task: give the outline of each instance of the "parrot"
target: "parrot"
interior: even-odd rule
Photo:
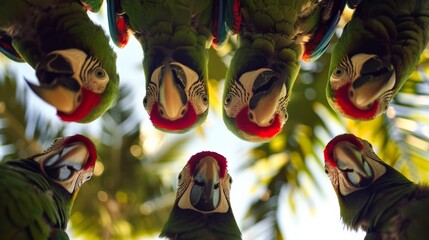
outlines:
[[[15,61],[28,63],[35,71],[39,84],[38,85],[26,79],[29,88],[39,97],[49,104],[56,108],[56,114],[63,122],[72,122],[87,123],[95,120],[116,104],[119,93],[119,77],[116,71],[116,55],[109,43],[109,38],[101,27],[92,22],[87,14],[87,10],[98,10],[97,4],[102,5],[97,0],[88,0],[84,3],[76,0],[1,0],[0,5],[0,52]]]
[[[195,154],[190,158],[178,177],[178,187],[173,208],[167,221],[163,227],[159,237],[178,240],[193,239],[204,239],[209,240],[220,239],[224,240],[241,239],[241,232],[237,224],[232,211],[230,201],[230,192],[232,183],[232,179],[227,170],[227,161],[225,157],[215,152],[207,151],[203,151]]]
[[[411,181],[398,171],[379,158],[373,149],[371,143],[352,134],[346,133],[333,138],[326,146],[324,151],[325,165],[325,170],[332,184],[337,196],[342,220],[347,227],[356,231],[360,229],[366,232],[365,240],[426,240],[429,226],[429,186],[422,184],[418,184]]]
[[[216,10],[216,16],[223,11],[223,7],[215,6],[215,1],[181,0],[157,1],[132,0],[107,0],[110,35],[114,43],[119,47],[125,47],[129,40],[130,35],[134,36],[141,45],[144,55],[142,63],[145,77],[146,95],[143,99],[143,105],[154,127],[162,131],[172,133],[184,133],[204,122],[208,114],[209,99],[207,82],[208,74],[208,50],[212,44],[220,44],[226,40],[217,37],[214,41],[213,32],[218,32],[218,26],[214,26],[212,16]],[[219,25],[224,26],[223,21]]]
[[[351,19],[344,28],[332,51],[326,92],[327,100],[334,110],[345,117],[355,120],[371,120],[385,113],[392,99],[398,92],[415,69],[421,55],[428,43],[429,35],[429,2],[425,0],[413,0],[409,1],[393,0],[352,0],[347,3],[355,10]]]
[[[292,89],[301,66],[300,59],[311,63],[319,58],[325,51],[335,30],[341,15],[345,7],[345,0],[306,0],[284,1],[260,0],[262,1],[244,0],[240,3],[241,22],[238,33],[238,47],[233,56],[226,74],[223,96],[223,119],[225,124],[230,131],[243,140],[255,142],[265,142],[270,140],[280,133],[288,117],[287,106],[292,93]]]
[[[93,174],[97,157],[97,153],[93,143],[86,137],[78,134],[73,136],[57,138],[48,149],[43,152],[24,159],[5,160],[0,163],[0,223],[0,239],[70,239],[65,231],[74,200],[82,184],[89,180]]]

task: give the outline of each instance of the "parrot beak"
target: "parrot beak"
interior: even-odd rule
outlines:
[[[180,66],[167,64],[161,69],[160,80],[160,87],[159,98],[160,110],[159,108],[160,113],[163,117],[172,121],[180,118],[184,116],[187,111],[187,103],[188,99],[185,90],[186,82],[186,78],[182,68]],[[183,76],[182,78],[178,76]]]
[[[373,174],[371,169],[367,161],[363,157],[363,155],[359,149],[353,144],[347,141],[342,141],[337,143],[333,151],[333,155],[338,169],[342,171],[346,176],[348,180],[352,184],[357,187],[364,187],[370,183],[373,179]]]
[[[211,211],[215,210],[218,206],[220,202],[220,178],[219,167],[216,159],[210,156],[206,156],[200,160],[196,167],[194,178],[194,185],[192,186],[190,198],[192,205],[197,209],[204,212]]]
[[[254,83],[252,87],[253,95],[250,99],[249,104],[249,119],[255,123],[259,126],[263,127],[271,125],[274,119],[278,104],[284,90],[285,86],[276,72],[270,71],[264,71],[259,74],[256,78]]]
[[[82,184],[92,176],[93,168],[87,170],[83,170],[86,166],[89,159],[90,154],[87,145],[81,142],[76,142],[68,145],[63,148],[55,154],[50,156],[45,160],[43,164],[45,172],[48,176],[58,183],[70,193],[73,193],[80,188]]]
[[[73,113],[81,103],[82,99],[82,94],[81,90],[82,82],[78,74],[87,55],[82,51],[75,49],[69,49],[65,50],[53,51],[40,61],[36,68],[36,74],[39,80],[40,86],[35,85],[27,81],[28,85],[33,91],[37,95],[49,104],[55,107],[59,111],[66,113]]]
[[[357,69],[360,64],[360,74],[353,82],[349,92],[350,99],[356,107],[360,109],[367,109],[371,107],[376,100],[386,92],[390,90],[394,87],[396,79],[394,69],[392,64],[382,61],[378,56],[363,54],[359,54],[351,58],[352,63],[356,63]]]

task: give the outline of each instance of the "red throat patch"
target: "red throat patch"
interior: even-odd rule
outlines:
[[[326,146],[324,150],[324,155],[325,163],[327,163],[331,166],[333,167],[337,167],[337,165],[334,159],[333,152],[334,149],[338,142],[346,141],[349,142],[353,144],[360,150],[362,150],[364,146],[362,142],[355,136],[352,134],[346,133],[348,134],[345,134],[339,135],[332,139]]]
[[[57,114],[62,121],[69,122],[77,122],[81,120],[87,116],[91,111],[94,108],[101,102],[101,98],[99,95],[84,88],[82,88],[82,102],[74,112],[70,114],[67,114],[63,112],[57,111]]]
[[[86,137],[82,135],[77,134],[67,138],[64,142],[63,145],[66,145],[75,142],[82,142],[87,146],[89,153],[89,157],[87,162],[83,169],[85,170],[89,168],[94,166],[96,162],[97,156],[97,154],[95,146],[91,140]]]
[[[351,101],[349,97],[349,91],[348,91],[351,86],[351,82],[342,86],[338,89],[335,92],[335,97],[336,101],[346,116],[351,117],[357,119],[362,119],[369,120],[375,118],[377,114],[379,106],[379,100],[376,101],[370,109],[364,110],[357,108]]]
[[[268,139],[272,138],[276,135],[282,130],[282,126],[280,122],[280,118],[278,113],[275,115],[273,123],[270,126],[262,127],[251,121],[248,117],[248,113],[249,109],[248,107],[243,107],[240,111],[236,117],[235,120],[238,128],[243,131],[249,134],[263,138]]]
[[[150,113],[150,119],[153,124],[157,127],[165,130],[174,131],[178,131],[183,130],[189,127],[190,127],[197,122],[198,117],[191,103],[188,103],[188,109],[185,115],[181,118],[172,121],[167,119],[163,118],[159,112],[159,107],[157,102],[155,102]]]
[[[227,167],[227,161],[225,157],[215,152],[209,151],[203,151],[193,155],[188,161],[188,164],[190,168],[190,172],[193,174],[195,171],[196,166],[199,161],[200,160],[205,157],[208,156],[210,156],[216,159],[220,169],[220,176],[222,179],[225,175]]]

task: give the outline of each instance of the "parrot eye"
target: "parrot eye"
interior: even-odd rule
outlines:
[[[229,183],[232,184],[233,180],[232,181],[232,177],[229,178]]]
[[[227,106],[231,103],[232,99],[230,95],[227,95],[225,99],[224,105]]]
[[[144,107],[146,107],[148,102],[148,98],[146,97],[144,97],[143,102]]]
[[[344,72],[342,68],[336,68],[333,73],[333,77],[338,78],[340,78],[343,74]]]
[[[325,173],[328,174],[328,171],[325,167]]]
[[[180,181],[182,177],[181,173],[180,175],[179,173],[178,180]]]
[[[93,72],[96,78],[103,80],[104,80],[107,75],[106,71],[102,68],[101,67],[97,67]]]
[[[206,94],[204,94],[202,98],[204,104],[207,105],[208,103],[208,98]]]
[[[253,113],[249,112],[248,116],[250,120],[253,120],[254,116]]]

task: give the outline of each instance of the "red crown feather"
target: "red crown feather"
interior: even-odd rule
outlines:
[[[220,169],[220,176],[222,179],[225,175],[227,167],[227,161],[225,157],[215,152],[209,151],[203,151],[193,155],[188,161],[188,166],[189,164],[191,174],[193,174],[195,171],[196,166],[199,161],[200,160],[205,157],[208,156],[210,156],[216,159]]]
[[[85,169],[84,170],[94,166],[97,158],[97,154],[96,149],[92,141],[86,137],[82,135],[77,134],[67,138],[64,142],[63,145],[69,144],[75,142],[83,142],[87,147],[89,151],[89,157],[87,162],[83,169]]]
[[[356,146],[360,150],[362,150],[364,146],[362,142],[355,136],[352,134],[343,134],[337,136],[330,141],[326,146],[324,150],[324,154],[325,162],[332,166],[333,167],[337,167],[333,154],[334,149],[337,144],[338,143],[344,141],[350,142]]]

